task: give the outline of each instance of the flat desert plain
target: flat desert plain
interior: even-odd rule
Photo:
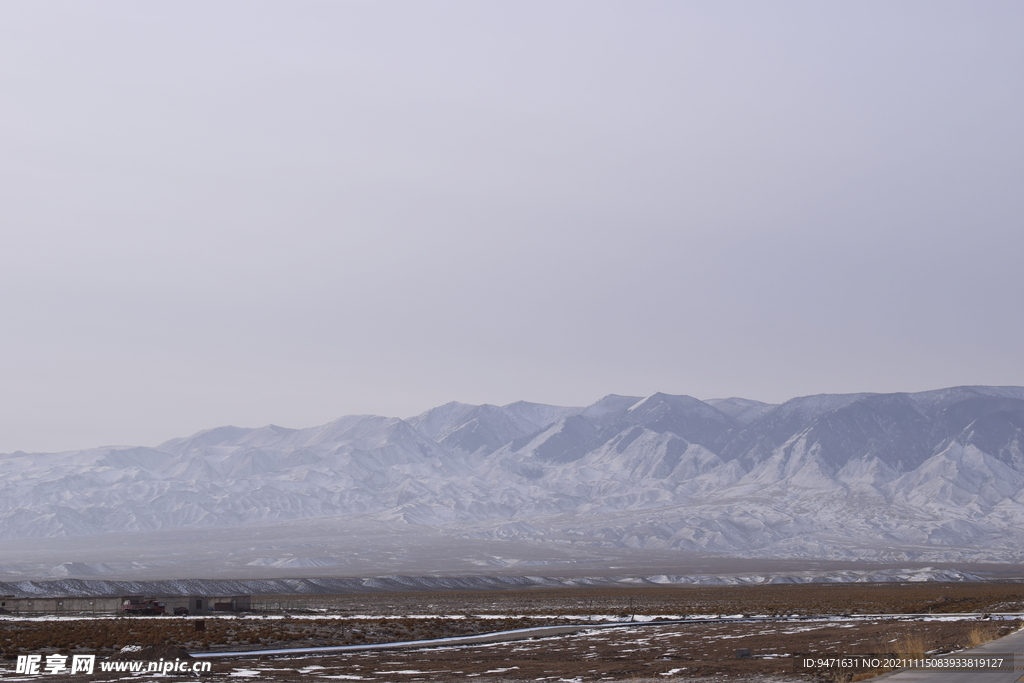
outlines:
[[[0,617],[0,676],[5,680],[40,680],[14,673],[17,654],[97,654],[98,660],[187,657],[204,653],[251,651],[255,654],[213,658],[208,680],[236,680],[240,677],[279,681],[553,681],[806,681],[817,680],[846,681],[867,676],[862,672],[796,672],[795,655],[902,654],[955,651],[1008,634],[1022,627],[1015,613],[1024,612],[1024,583],[912,583],[908,584],[827,584],[566,589],[514,591],[253,596],[254,610],[246,614],[205,617]],[[441,641],[412,648],[259,655],[255,650],[360,645],[443,638],[524,628],[582,624],[572,632],[461,645]],[[75,681],[133,679],[156,674],[74,674]],[[630,622],[608,629],[609,622]]]

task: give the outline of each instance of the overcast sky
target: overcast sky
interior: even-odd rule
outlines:
[[[0,15],[0,452],[57,450],[112,444],[148,445],[223,424],[312,426],[355,412],[407,417],[448,401],[504,404],[518,399],[581,406],[610,393],[643,395],[658,391],[708,398],[735,395],[775,402],[810,393],[916,391],[961,384],[1024,385],[1024,2],[1018,2],[403,2],[174,2],[3,2]]]

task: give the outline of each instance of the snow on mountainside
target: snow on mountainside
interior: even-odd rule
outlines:
[[[630,548],[651,551],[708,551],[752,557],[807,557],[839,559],[970,561],[1024,560],[1024,387],[960,387],[913,394],[809,395],[776,406],[739,398],[708,400],[657,393],[649,397],[610,396],[582,409],[519,402],[504,406],[449,403],[408,419],[353,415],[310,429],[219,427],[150,448],[105,448],[53,454],[0,455],[0,539],[75,537],[129,532],[216,529],[317,519],[371,519],[383,525],[424,525],[462,539],[541,541],[581,547]]]

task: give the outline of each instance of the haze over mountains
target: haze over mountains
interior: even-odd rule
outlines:
[[[504,558],[500,548],[531,548],[532,561],[581,552],[627,551],[637,558],[696,550],[740,557],[891,561],[1018,561],[1024,559],[1024,387],[961,387],[911,394],[810,395],[775,406],[740,398],[706,400],[662,394],[640,397],[610,395],[583,409],[519,402],[502,406],[449,403],[408,419],[353,415],[310,429],[220,427],[149,448],[113,447],[55,454],[0,455],[0,539],[62,541],[140,538],[246,539],[244,565],[277,569],[342,566],[347,561],[314,544],[286,550],[258,540],[267,528],[320,538],[348,535],[443,538],[488,549],[474,563],[509,567],[527,561],[524,554]],[[409,542],[405,559],[415,564],[414,540]]]

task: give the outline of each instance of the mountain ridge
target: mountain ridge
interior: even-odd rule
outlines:
[[[223,426],[166,441],[155,447],[109,447],[51,454],[0,454],[0,539],[66,538],[180,530],[210,530],[315,519],[375,519],[385,524],[431,528],[453,537],[658,551],[710,552],[749,557],[1009,562],[1024,559],[1024,387],[963,386],[916,393],[820,394],[772,405],[738,397],[705,400],[659,392],[643,398],[610,394],[586,407],[564,407],[518,401],[504,406],[449,403],[408,418],[355,415],[310,428]]]

